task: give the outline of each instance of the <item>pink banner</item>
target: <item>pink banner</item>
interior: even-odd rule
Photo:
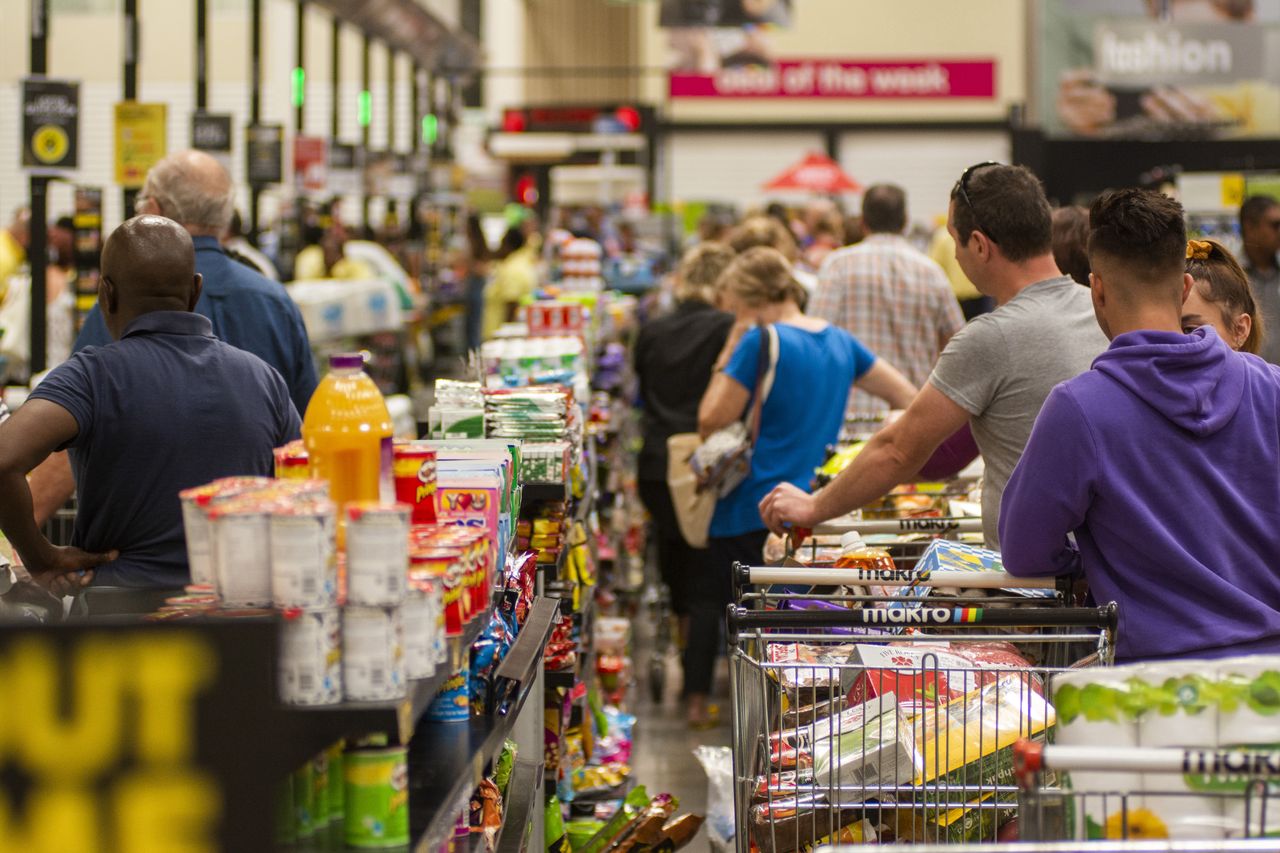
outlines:
[[[713,74],[679,71],[671,72],[669,93],[671,98],[804,98],[847,99],[994,98],[996,61],[992,60],[944,61],[940,60],[892,61],[781,60],[770,66],[724,68]]]

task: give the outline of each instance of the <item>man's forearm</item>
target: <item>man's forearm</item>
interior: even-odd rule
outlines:
[[[34,574],[44,570],[46,557],[52,546],[41,532],[34,517],[31,491],[24,473],[16,470],[0,470],[0,524],[0,528],[28,569]]]
[[[909,458],[889,441],[872,439],[851,465],[831,483],[815,494],[816,510],[820,518],[827,520],[844,515],[882,497],[894,488],[914,475],[923,462]]]
[[[75,483],[67,452],[63,451],[52,454],[32,471],[28,479],[33,504],[35,521],[39,525],[46,523],[59,509],[63,507],[75,492]]]

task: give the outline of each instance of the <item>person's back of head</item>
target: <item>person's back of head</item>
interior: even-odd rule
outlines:
[[[1089,224],[1089,212],[1087,208],[1077,205],[1057,208],[1052,212],[1052,249],[1054,260],[1060,270],[1081,285],[1088,287],[1090,270],[1088,254]]]
[[[524,232],[518,227],[511,227],[505,232],[499,247],[497,257],[501,260],[505,260],[517,251],[523,248],[526,243],[526,238]]]
[[[102,272],[100,295],[104,319],[114,338],[118,339],[129,322],[144,314],[159,311],[193,311],[200,292],[200,277],[195,271],[195,255],[191,235],[176,222],[166,217],[145,214],[128,219],[114,230],[104,244],[101,259]]]
[[[1153,191],[1141,189],[1124,189],[1105,193],[1094,201],[1090,209],[1089,259],[1093,277],[1102,280],[1107,300],[1117,302],[1120,310],[1132,310],[1150,306],[1173,308],[1179,318],[1184,294],[1186,237],[1183,208],[1177,201]]]
[[[777,249],[767,246],[758,246],[749,249],[735,257],[722,273],[717,282],[716,289],[749,308],[756,309],[791,301],[801,307],[807,297],[804,287],[795,279],[791,262]]]
[[[795,261],[798,251],[796,241],[786,226],[772,216],[752,216],[745,221],[730,234],[729,245],[735,253],[742,254],[753,248],[768,247],[777,250],[789,261]]]
[[[235,192],[230,176],[218,160],[205,152],[186,150],[165,157],[149,171],[139,199],[138,213],[147,212],[144,205],[148,201],[154,204],[154,212],[178,222],[194,236],[211,236],[220,238],[230,226],[234,212]]]
[[[862,222],[867,234],[900,234],[905,230],[907,223],[906,194],[901,187],[891,184],[875,184],[868,188],[864,194],[862,202]]]
[[[1228,249],[1216,241],[1188,241],[1185,271],[1193,278],[1193,285],[1205,301],[1220,311],[1223,329],[1234,330],[1240,327],[1242,316],[1248,316],[1249,330],[1238,343],[1238,350],[1256,355],[1260,352],[1264,333],[1264,323],[1256,304],[1247,274]]]
[[[682,256],[677,272],[675,290],[676,299],[680,302],[702,302],[708,304],[716,304],[716,282],[736,257],[734,251],[725,245],[714,242],[705,242],[691,248]]]
[[[952,221],[960,247],[968,247],[974,231],[982,232],[996,246],[1007,261],[1017,264],[1050,255],[1052,244],[1051,209],[1039,180],[1027,167],[989,163],[976,165],[967,170],[951,191]]]

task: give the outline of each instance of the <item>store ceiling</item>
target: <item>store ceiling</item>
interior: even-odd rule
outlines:
[[[474,40],[465,34],[453,31],[414,0],[316,0],[317,4],[327,9],[344,21],[356,26],[396,50],[404,52],[420,65],[430,71],[446,71],[454,75],[464,75],[479,69],[482,62],[480,48]]]

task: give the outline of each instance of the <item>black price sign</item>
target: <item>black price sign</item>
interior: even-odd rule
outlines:
[[[29,170],[50,173],[78,169],[78,157],[79,83],[41,78],[25,78],[22,84],[22,120],[23,138],[22,167]]]
[[[283,152],[284,130],[281,124],[251,126],[247,127],[247,180],[252,185],[260,185],[283,182]]]
[[[29,627],[6,626],[0,635],[0,846],[7,850],[86,850],[117,851],[151,849],[162,839],[185,850],[269,850],[273,819],[272,744],[280,735],[272,730],[274,624],[267,622],[214,624]]]
[[[229,154],[232,149],[232,116],[228,114],[217,114],[198,112],[192,114],[192,126],[191,130],[192,148],[210,153]]]

